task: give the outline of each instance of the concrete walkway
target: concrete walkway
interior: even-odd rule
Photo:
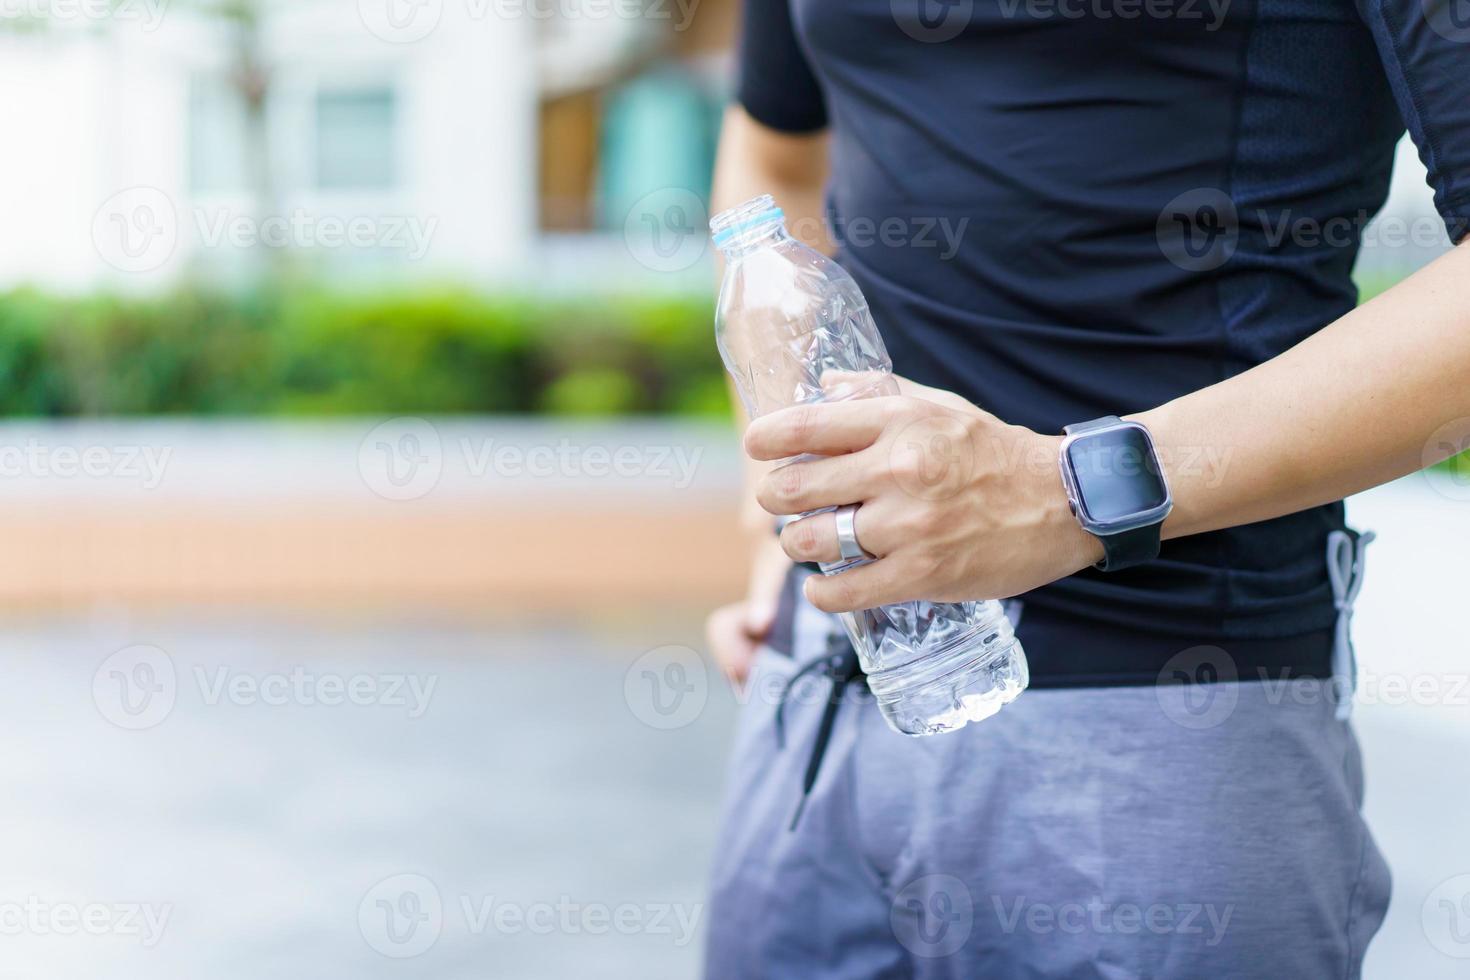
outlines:
[[[599,612],[667,603],[706,607],[734,595],[743,584],[741,544],[733,522],[739,478],[738,447],[730,426],[709,423],[624,420],[614,423],[496,419],[393,418],[314,423],[243,421],[9,422],[0,424],[0,608],[74,608],[104,601],[164,609],[182,604],[257,605],[294,609],[433,608],[458,613],[488,609]]]
[[[0,911],[42,904],[35,921],[0,937],[0,976],[52,980],[330,978],[688,978],[697,971],[704,880],[733,702],[717,688],[695,720],[673,732],[648,726],[625,695],[625,677],[642,644],[555,631],[508,637],[496,629],[409,622],[330,627],[244,619],[147,623],[103,616],[7,628],[0,637],[0,660],[10,681],[0,688],[0,776],[7,798],[0,845]],[[143,662],[174,681],[142,715],[129,715],[114,681]],[[64,935],[66,909],[96,909],[105,933]],[[153,647],[139,660],[104,659],[141,641]],[[670,627],[651,635],[660,642],[689,641],[692,636]],[[415,922],[406,903],[420,900],[428,918]]]
[[[1369,952],[1366,975],[1371,980],[1461,980],[1470,974],[1470,743],[1470,634],[1466,614],[1470,590],[1470,486],[1453,482],[1443,473],[1423,473],[1351,499],[1348,518],[1358,529],[1374,529],[1380,537],[1368,548],[1366,581],[1356,609],[1355,634],[1360,663],[1359,703],[1354,712],[1367,765],[1367,818],[1394,872],[1394,894],[1385,926]]]

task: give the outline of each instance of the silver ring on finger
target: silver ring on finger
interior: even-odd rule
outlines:
[[[866,551],[858,541],[855,526],[855,515],[861,504],[850,504],[838,508],[834,513],[838,541],[841,558],[845,561],[860,559],[873,559],[875,556]]]

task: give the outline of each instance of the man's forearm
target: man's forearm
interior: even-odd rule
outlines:
[[[1470,244],[1461,247],[1277,357],[1235,377],[1135,416],[1150,428],[1161,455],[1176,503],[1163,529],[1165,537],[1178,537],[1267,519],[1334,501],[1424,467],[1426,447],[1435,432],[1454,420],[1470,418]]]

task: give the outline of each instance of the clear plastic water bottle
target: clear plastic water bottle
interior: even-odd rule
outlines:
[[[726,265],[717,308],[716,330],[719,349],[751,419],[796,404],[898,394],[891,363],[860,288],[841,266],[793,238],[785,228],[782,212],[767,194],[714,216],[710,224],[714,244],[722,250]],[[841,616],[884,717],[898,733],[915,736],[944,733],[988,717],[1016,698],[1029,682],[1025,655],[998,601],[953,602],[910,601]],[[839,574],[869,558],[821,566],[824,574]]]

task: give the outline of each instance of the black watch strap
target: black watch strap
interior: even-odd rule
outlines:
[[[1146,563],[1157,558],[1161,548],[1161,522],[1127,531],[1108,535],[1093,535],[1103,544],[1104,558],[1093,566],[1102,571],[1112,572]],[[1071,435],[1102,429],[1121,424],[1122,420],[1115,415],[1097,419],[1064,427],[1064,433]]]
[[[1096,535],[1104,549],[1104,558],[1093,566],[1102,571],[1112,572],[1149,562],[1157,558],[1161,547],[1161,524],[1154,524],[1110,535]]]

